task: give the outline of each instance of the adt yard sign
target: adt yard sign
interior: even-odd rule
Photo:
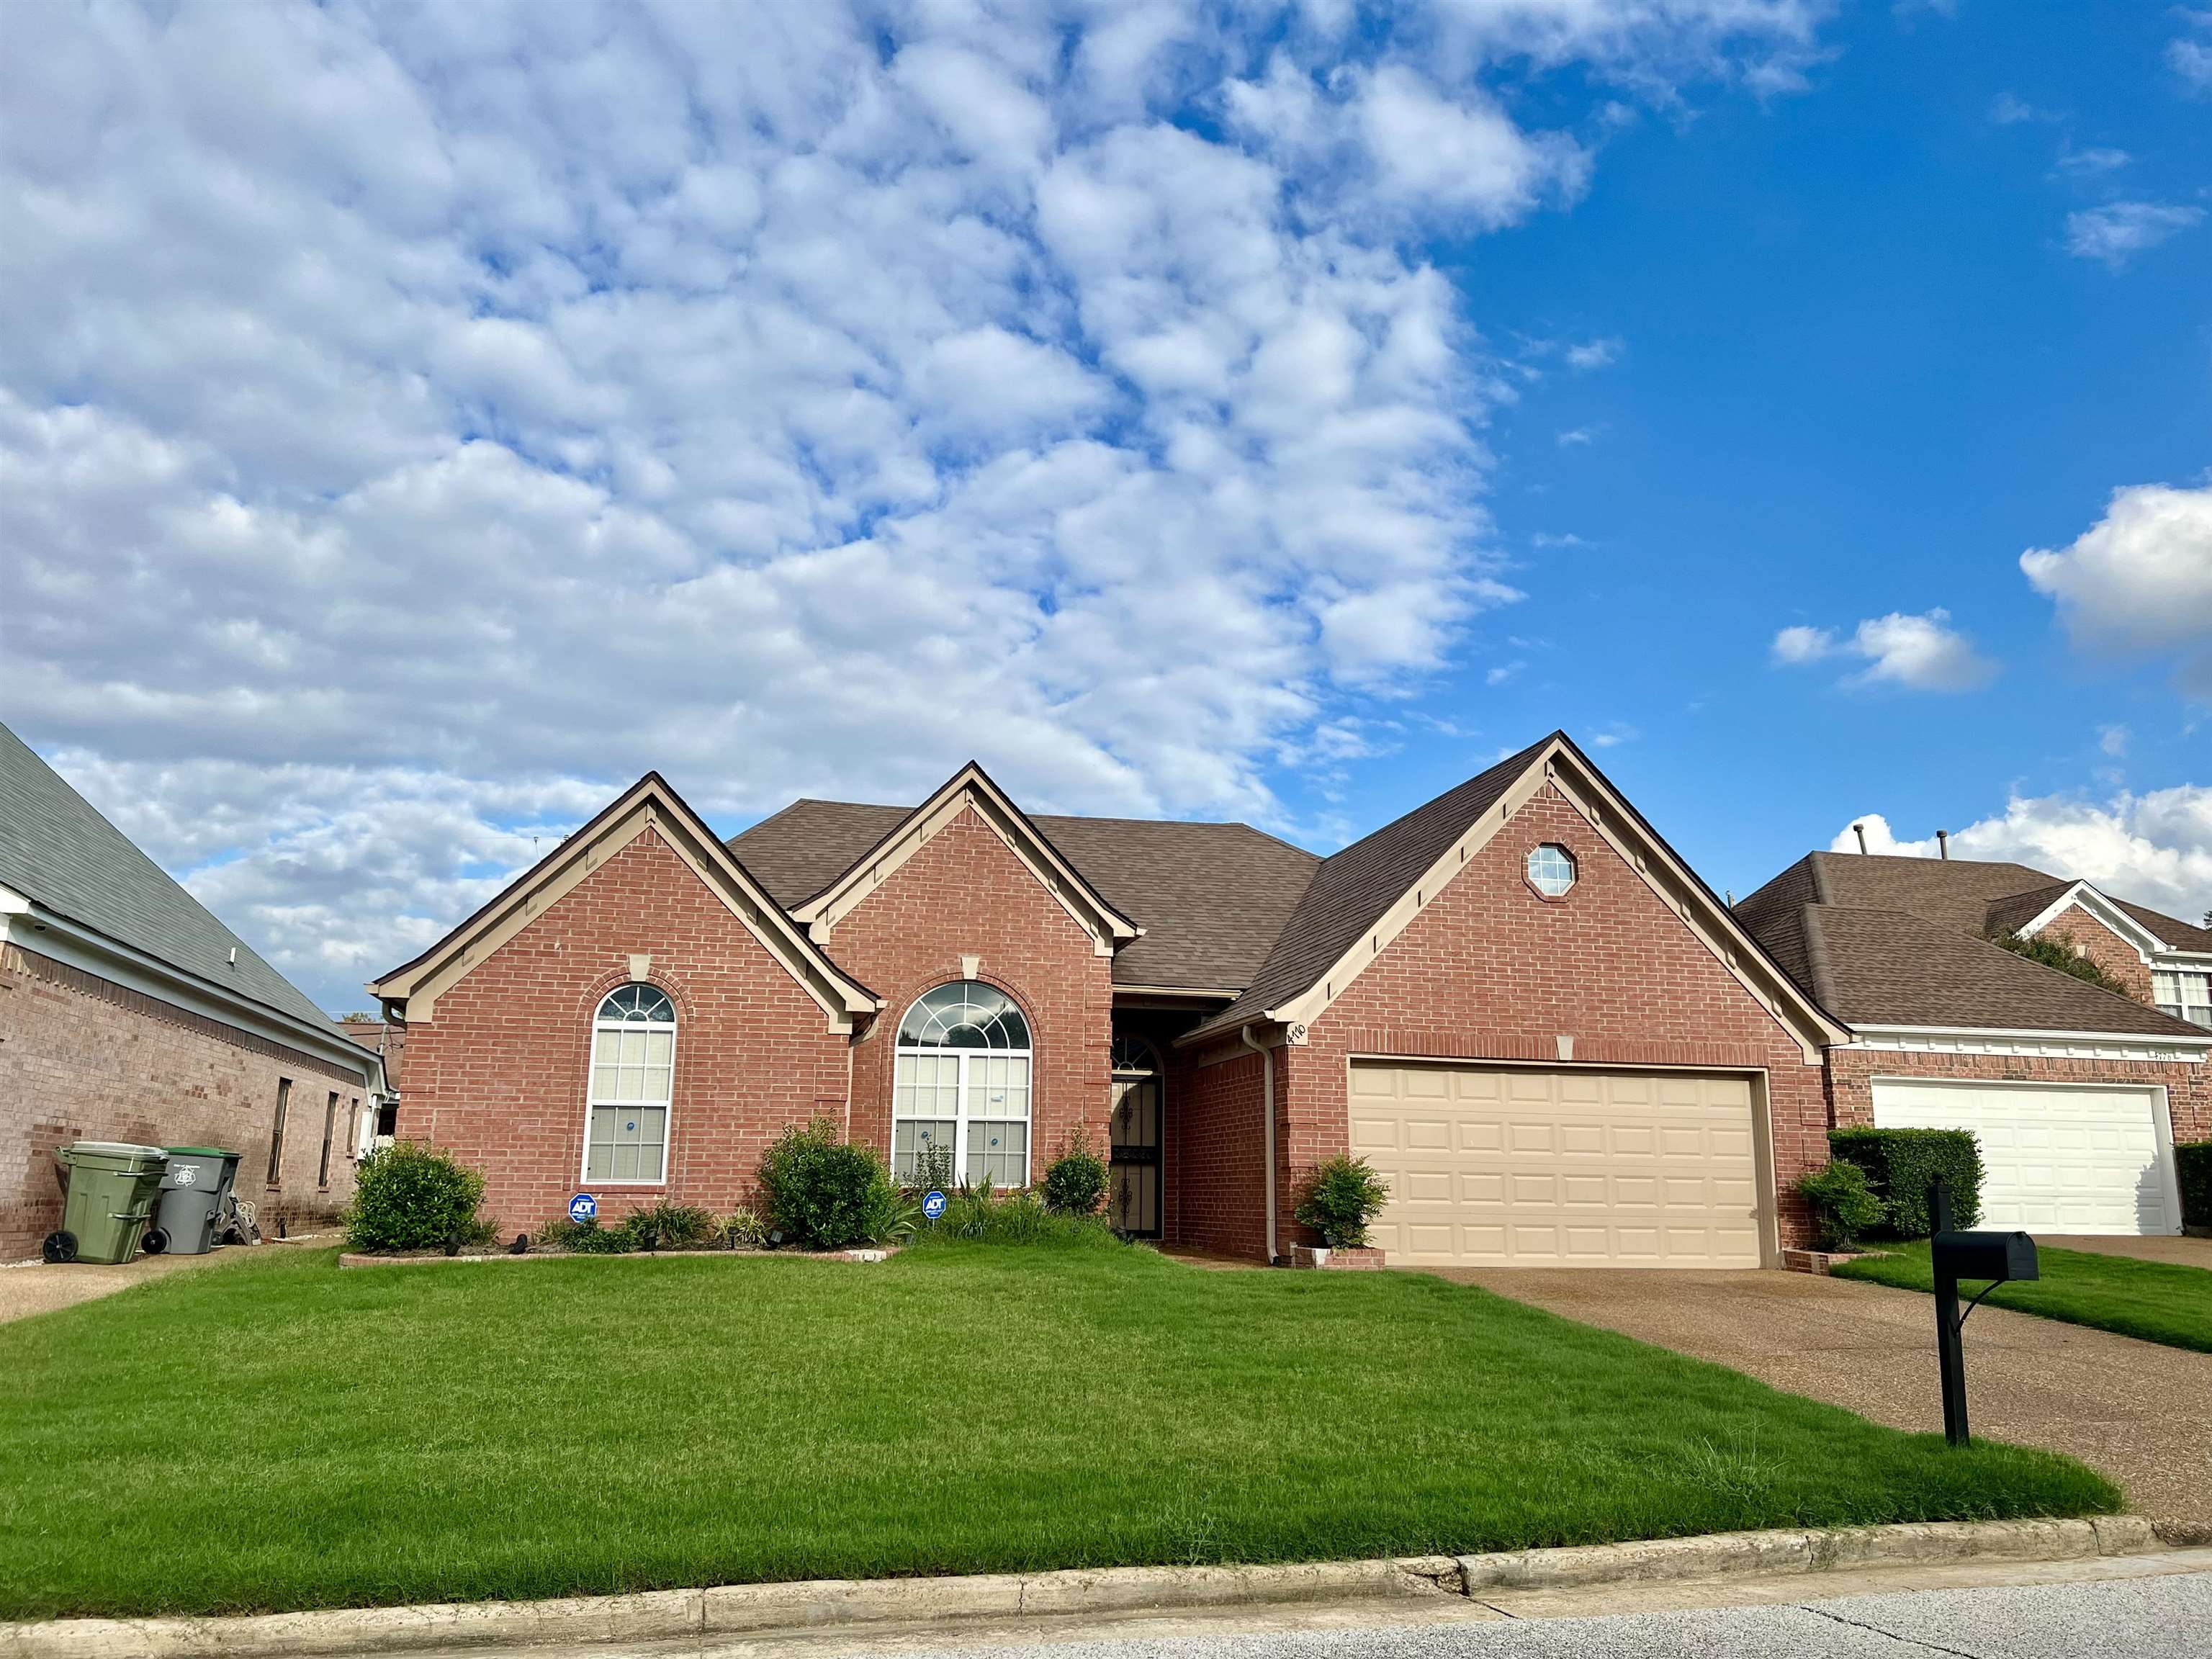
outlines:
[[[939,1190],[932,1190],[925,1197],[922,1206],[923,1213],[927,1219],[933,1222],[940,1218],[946,1209],[946,1200],[945,1194]]]
[[[573,1197],[567,1210],[571,1221],[580,1224],[596,1220],[597,1206],[595,1197],[587,1193],[579,1193]]]

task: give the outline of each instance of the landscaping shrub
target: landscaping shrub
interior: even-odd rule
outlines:
[[[1948,1178],[1954,1225],[1971,1229],[1979,1222],[1983,1166],[1978,1144],[1971,1130],[1861,1127],[1833,1130],[1828,1133],[1832,1157],[1859,1165],[1886,1211],[1879,1233],[1899,1238],[1925,1238],[1934,1231],[1928,1202],[1930,1184],[1938,1175]]]
[[[953,1152],[950,1145],[939,1142],[933,1142],[919,1148],[916,1153],[913,1179],[907,1185],[908,1190],[926,1194],[931,1191],[950,1192],[956,1187]]]
[[[724,1241],[728,1247],[734,1249],[756,1249],[764,1243],[768,1229],[766,1222],[753,1208],[740,1205],[733,1212],[724,1227]]]
[[[1120,1244],[1120,1239],[1101,1215],[1054,1212],[1032,1191],[1017,1191],[1000,1197],[988,1183],[949,1193],[946,1211],[937,1223],[922,1224],[913,1238],[915,1245],[956,1241],[1001,1244],[1074,1245]]]
[[[2191,1227],[2212,1227],[2212,1140],[2179,1144],[2175,1149],[2184,1223]]]
[[[1297,1221],[1321,1234],[1326,1244],[1333,1248],[1358,1248],[1366,1244],[1368,1225],[1388,1201],[1389,1185],[1364,1160],[1338,1157],[1315,1167],[1300,1188],[1293,1212]]]
[[[586,1255],[609,1255],[628,1253],[636,1248],[634,1237],[623,1226],[603,1227],[596,1218],[577,1222],[563,1214],[546,1223],[539,1231],[537,1240],[543,1245]]]
[[[770,1221],[805,1247],[835,1249],[870,1239],[872,1228],[884,1223],[884,1193],[890,1188],[889,1174],[872,1149],[840,1141],[830,1121],[820,1118],[805,1128],[789,1127],[766,1155],[760,1173]]]
[[[1070,1139],[1066,1151],[1048,1167],[1042,1185],[1045,1206],[1054,1213],[1088,1217],[1097,1212],[1107,1191],[1109,1177],[1108,1165],[1092,1151],[1084,1133],[1079,1129]]]
[[[343,1216],[347,1247],[354,1251],[384,1254],[488,1243],[496,1236],[496,1223],[479,1220],[477,1214],[484,1190],[484,1177],[445,1152],[418,1142],[397,1141],[372,1152],[358,1166],[356,1193]]]
[[[1856,1237],[1884,1220],[1885,1206],[1874,1191],[1863,1169],[1857,1164],[1837,1158],[1823,1169],[1801,1176],[1794,1189],[1812,1208],[1821,1249],[1830,1251],[1848,1247]]]
[[[620,1225],[634,1249],[649,1252],[661,1249],[684,1250],[712,1248],[718,1241],[721,1228],[711,1212],[702,1207],[678,1205],[664,1200],[632,1212]]]
[[[880,1244],[901,1244],[912,1237],[922,1219],[921,1199],[909,1191],[902,1190],[886,1178],[872,1189],[865,1211],[863,1241]]]

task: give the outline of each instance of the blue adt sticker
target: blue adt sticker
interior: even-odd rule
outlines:
[[[941,1218],[946,1208],[945,1194],[940,1190],[932,1190],[925,1197],[921,1209],[926,1218],[933,1222]]]
[[[567,1211],[572,1221],[580,1223],[595,1220],[597,1212],[596,1199],[589,1193],[578,1193],[571,1200]]]

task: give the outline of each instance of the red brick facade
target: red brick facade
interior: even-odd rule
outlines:
[[[85,1138],[154,1145],[205,1145],[240,1151],[237,1195],[258,1206],[261,1224],[273,1235],[278,1218],[294,1232],[333,1215],[350,1200],[364,1088],[362,1079],[326,1062],[9,944],[0,949],[0,1261],[32,1255],[61,1218],[61,1191],[52,1155],[55,1148]],[[281,1078],[291,1080],[278,1180],[269,1183],[270,1152]],[[325,1117],[331,1126],[326,1182],[321,1182]]]
[[[2120,984],[2136,1000],[2148,1005],[2153,1002],[2152,971],[2137,948],[2076,903],[2039,929],[2038,937],[2065,940]]]
[[[1729,971],[1574,808],[1548,786],[1502,829],[1311,1025],[1306,1044],[1277,1050],[1279,1254],[1315,1241],[1290,1218],[1291,1187],[1313,1164],[1348,1151],[1347,1096],[1351,1056],[1392,1054],[1559,1064],[1560,1036],[1571,1036],[1573,1064],[1678,1066],[1764,1073],[1777,1183],[1786,1192],[1800,1173],[1826,1163],[1827,1114],[1820,1066],[1806,1064],[1800,1043]],[[1565,846],[1577,860],[1577,881],[1564,899],[1546,899],[1523,879],[1527,853],[1547,841]],[[1217,1066],[1200,1072],[1194,1087],[1210,1109],[1242,1121],[1228,1106]],[[1808,1228],[1801,1204],[1784,1199],[1779,1229],[1784,1246],[1805,1243]]]
[[[1030,1165],[1034,1179],[1080,1128],[1097,1151],[1106,1142],[1112,1033],[1111,961],[999,836],[970,810],[943,827],[837,924],[823,945],[840,967],[886,1000],[884,1011],[853,1052],[852,1134],[889,1153],[890,1144],[892,1073],[898,1025],[914,999],[940,984],[963,979],[963,958],[977,958],[975,978],[1003,989],[1022,1007],[1033,1044]]]
[[[782,1128],[825,1113],[844,1124],[849,1046],[823,1008],[654,830],[647,830],[438,997],[432,1019],[410,1024],[398,1133],[448,1148],[488,1178],[484,1212],[507,1231],[534,1231],[561,1212],[581,1182],[592,1024],[600,1000],[629,980],[632,954],[650,956],[649,981],[670,994],[678,1012],[665,1182],[651,1187],[590,1182],[608,1219],[663,1199],[724,1212],[754,1195],[761,1156]]]
[[[1900,1052],[1850,1048],[1831,1049],[1827,1066],[1833,1121],[1839,1127],[1872,1125],[1871,1079],[1879,1076],[1975,1081],[2154,1085],[2166,1089],[2174,1142],[2212,1139],[2212,1065],[2107,1058],[2039,1057]]]

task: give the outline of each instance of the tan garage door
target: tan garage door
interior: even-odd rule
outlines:
[[[1391,1182],[1392,1197],[1372,1237],[1393,1262],[1408,1265],[1754,1267],[1759,1265],[1760,1226],[1752,1080],[1741,1076],[1354,1063],[1350,1079],[1352,1146]]]

